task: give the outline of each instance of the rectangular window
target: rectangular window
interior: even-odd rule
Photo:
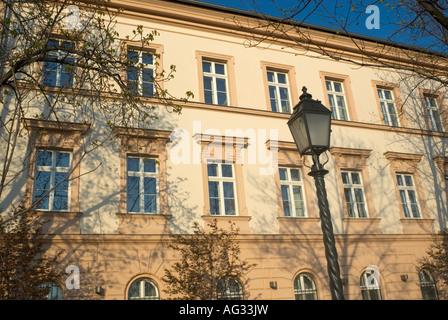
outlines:
[[[406,218],[419,218],[421,217],[417,199],[417,196],[413,179],[412,175],[406,174],[397,174],[396,177],[401,200],[404,212]]]
[[[444,131],[440,114],[436,99],[435,97],[427,96],[425,96],[425,102],[431,127],[432,130],[442,132]]]
[[[346,99],[342,82],[330,80],[326,80],[326,87],[330,105],[332,113],[332,119],[343,120],[349,120],[348,116]]]
[[[73,43],[69,41],[54,39],[49,39],[46,47],[58,47],[58,50],[53,50],[47,53],[45,57],[56,61],[44,61],[43,65],[42,84],[49,86],[54,86],[68,88],[73,87],[73,82],[75,70],[73,64],[75,61],[74,56],[60,48],[65,48],[69,49],[74,47]]]
[[[134,213],[149,213],[154,214],[158,213],[158,167],[156,160],[151,158],[135,157],[128,157],[127,160],[127,208],[127,212]]]
[[[288,217],[294,216],[295,217],[305,217],[305,208],[303,184],[301,170],[296,168],[279,168],[280,179],[283,210],[285,216]]]
[[[275,112],[287,113],[291,113],[291,101],[289,89],[288,79],[288,75],[285,73],[267,70],[267,74],[269,94],[270,100],[271,110]]]
[[[65,211],[69,210],[69,190],[70,186],[69,179],[72,158],[70,152],[46,150],[37,150],[36,157],[33,196],[33,202],[37,202],[36,209],[52,211]]]
[[[143,51],[139,51],[128,49],[127,54],[128,62],[132,65],[127,68],[127,85],[129,90],[134,94],[146,97],[153,97],[155,92],[154,83],[155,63],[154,54],[150,52]]]
[[[204,93],[204,97],[205,103],[212,104],[221,105],[225,106],[229,105],[228,87],[227,72],[226,64],[212,61],[203,60],[202,63],[203,77]]]
[[[236,191],[234,167],[232,164],[212,163],[208,163],[207,166],[210,213],[212,215],[237,215],[236,195]]]
[[[398,117],[394,100],[393,94],[391,90],[385,89],[377,88],[378,95],[383,116],[385,124],[389,126],[398,127],[399,125]]]
[[[352,171],[341,171],[344,190],[345,199],[348,211],[349,217],[354,218],[367,218],[367,213],[363,186],[360,173]]]

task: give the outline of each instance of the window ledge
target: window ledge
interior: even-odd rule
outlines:
[[[381,218],[364,218],[346,217],[342,219],[344,227],[344,234],[378,234],[382,233],[380,225]]]
[[[320,224],[320,218],[316,217],[288,217],[282,216],[277,218],[279,225],[279,233],[282,234],[321,234],[322,232]]]
[[[202,219],[204,220],[204,225],[207,231],[208,229],[207,225],[211,222],[216,219],[218,222],[218,227],[225,229],[223,230],[228,230],[229,226],[229,221],[235,223],[235,227],[239,228],[239,234],[250,234],[251,232],[249,222],[251,220],[251,216],[224,215],[223,216],[219,215],[202,215]]]
[[[161,214],[154,214],[132,213],[117,213],[118,223],[118,230],[117,230],[119,234],[162,234],[171,233],[170,223],[171,215]]]
[[[399,220],[402,224],[403,228],[403,233],[406,234],[433,234],[434,232],[434,227],[433,225],[434,219],[416,218],[403,218]]]
[[[83,213],[82,212],[64,211],[51,211],[37,210],[39,217],[43,223],[41,232],[44,234],[81,234],[80,223],[80,219]]]

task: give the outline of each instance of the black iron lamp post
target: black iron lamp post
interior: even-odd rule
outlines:
[[[318,203],[326,257],[330,283],[330,288],[333,300],[344,300],[339,264],[335,241],[327,197],[324,177],[328,172],[319,161],[319,156],[330,148],[331,112],[320,101],[312,99],[311,94],[307,93],[306,87],[302,88],[303,93],[300,97],[300,102],[294,107],[294,111],[291,117],[288,121],[288,125],[299,151],[302,156],[307,155],[311,155],[313,162],[309,175],[314,177],[317,191]]]

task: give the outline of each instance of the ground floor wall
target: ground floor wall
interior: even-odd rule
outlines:
[[[161,299],[171,298],[164,292],[165,284],[162,280],[166,268],[170,268],[177,258],[175,254],[168,246],[171,237],[164,235],[67,235],[46,236],[46,242],[52,250],[64,250],[66,258],[60,267],[73,266],[79,267],[79,289],[67,287],[67,281],[59,284],[65,299],[93,299],[122,300],[127,299],[127,294],[131,283],[140,277],[150,278],[156,285]],[[239,234],[238,239],[241,249],[241,257],[257,265],[241,280],[247,283],[246,299],[287,300],[294,299],[294,280],[298,274],[305,272],[315,279],[318,299],[331,299],[322,235],[247,235]],[[418,275],[419,259],[423,257],[434,237],[426,235],[337,235],[336,239],[345,299],[356,300],[362,299],[359,279],[368,266],[378,267],[382,298],[386,300],[406,299],[407,300],[422,299]]]

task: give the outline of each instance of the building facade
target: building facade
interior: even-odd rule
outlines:
[[[72,166],[78,163],[72,174],[78,178],[59,184],[40,204],[39,211],[47,220],[44,230],[50,249],[62,249],[71,253],[68,262],[80,269],[80,288],[71,290],[62,282],[54,293],[68,299],[167,299],[162,278],[177,256],[167,247],[171,234],[191,232],[193,221],[204,225],[216,218],[220,223],[235,222],[240,229],[238,237],[243,257],[256,265],[240,282],[247,282],[247,291],[231,293],[246,299],[331,299],[314,180],[309,176],[311,159],[299,156],[287,123],[304,87],[332,111],[331,148],[322,158],[329,173],[325,177],[346,299],[421,299],[433,297],[437,289],[429,272],[419,268],[418,260],[424,256],[434,234],[446,227],[448,160],[446,150],[448,119],[445,113],[445,94],[424,86],[409,98],[408,87],[397,72],[367,67],[358,68],[347,62],[332,60],[311,51],[304,53],[282,44],[267,42],[248,47],[247,42],[252,35],[241,28],[242,24],[256,24],[255,16],[241,11],[187,1],[122,0],[111,2],[112,8],[122,8],[117,27],[122,38],[138,25],[159,33],[152,45],[142,50],[130,50],[132,57],[147,65],[148,70],[171,64],[176,65],[176,77],[165,85],[175,96],[191,89],[195,98],[183,104],[181,115],[168,113],[160,106],[160,117],[153,128],[114,129],[116,145],[102,146],[80,161],[79,157],[89,125],[71,121],[62,129],[54,122],[29,117],[24,123],[32,138],[26,143],[37,160],[24,174],[8,203],[27,194],[29,201],[37,199],[64,177]],[[128,70],[127,79],[138,95],[153,90],[151,78]],[[353,47],[349,39],[331,36],[327,30],[311,29],[317,38],[328,39],[328,46]],[[56,86],[67,78],[60,68],[49,81]],[[373,285],[368,283],[371,269],[379,276]],[[118,144],[132,146],[128,149],[116,148]],[[158,102],[149,95],[148,104]],[[153,62],[154,53],[158,54],[158,64]]]

